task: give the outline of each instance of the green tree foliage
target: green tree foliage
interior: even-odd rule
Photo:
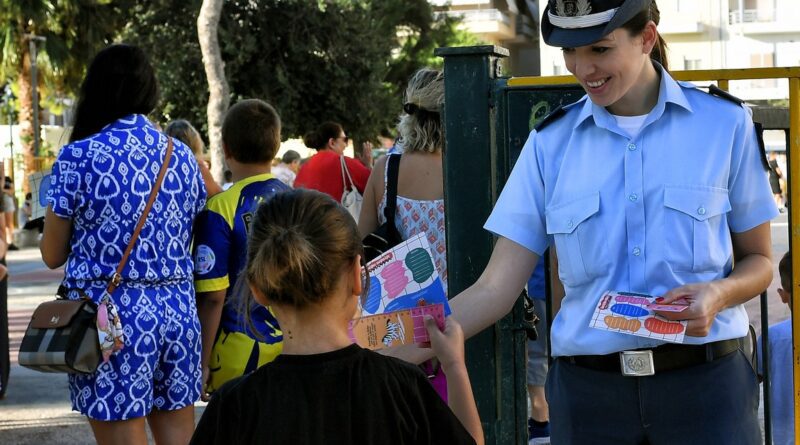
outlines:
[[[401,94],[410,75],[418,68],[433,61],[433,48],[454,44],[462,35],[456,32],[456,20],[442,15],[437,20],[427,0],[329,0],[325,1],[295,0],[233,0],[225,3],[220,24],[220,43],[233,101],[247,97],[261,98],[275,105],[282,115],[285,137],[299,136],[327,120],[342,122],[349,134],[361,139],[374,137],[382,128],[391,128],[401,108]],[[205,130],[207,90],[194,23],[201,3],[197,0],[150,0],[137,2],[129,14],[131,21],[124,32],[125,40],[145,46],[156,65],[162,89],[162,119],[184,117]]]

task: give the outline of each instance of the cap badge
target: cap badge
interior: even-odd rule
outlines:
[[[558,16],[565,17],[576,17],[589,15],[593,9],[589,0],[556,0],[556,11]]]

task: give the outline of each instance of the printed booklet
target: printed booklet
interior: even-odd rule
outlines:
[[[366,266],[366,271],[369,275],[369,293],[360,303],[358,316],[350,324],[351,338],[362,347],[374,350],[407,344],[428,342],[429,338],[424,325],[424,315],[432,315],[440,329],[444,329],[445,319],[451,312],[439,275],[430,252],[430,246],[423,232],[401,243],[370,262]]]

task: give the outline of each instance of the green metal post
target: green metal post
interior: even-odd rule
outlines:
[[[494,94],[500,59],[509,55],[506,49],[494,46],[439,48],[435,54],[444,58],[445,90],[444,123],[446,141],[444,159],[448,273],[448,285],[450,296],[454,296],[475,282],[487,264],[494,244],[493,236],[482,228],[491,210],[497,194],[496,184],[497,148],[495,144],[496,111]],[[519,392],[520,364],[524,368],[524,359],[515,360],[514,342],[509,320],[504,320],[467,341],[467,363],[488,444],[525,444],[525,412],[526,402],[524,391]]]

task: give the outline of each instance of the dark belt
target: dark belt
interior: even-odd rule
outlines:
[[[647,350],[635,350],[634,353],[651,351],[653,366],[655,373],[684,368],[711,362],[730,354],[739,348],[741,339],[731,339],[700,345],[666,344]],[[622,373],[621,356],[629,351],[604,355],[589,355],[561,357],[565,361],[578,366],[599,371]]]

